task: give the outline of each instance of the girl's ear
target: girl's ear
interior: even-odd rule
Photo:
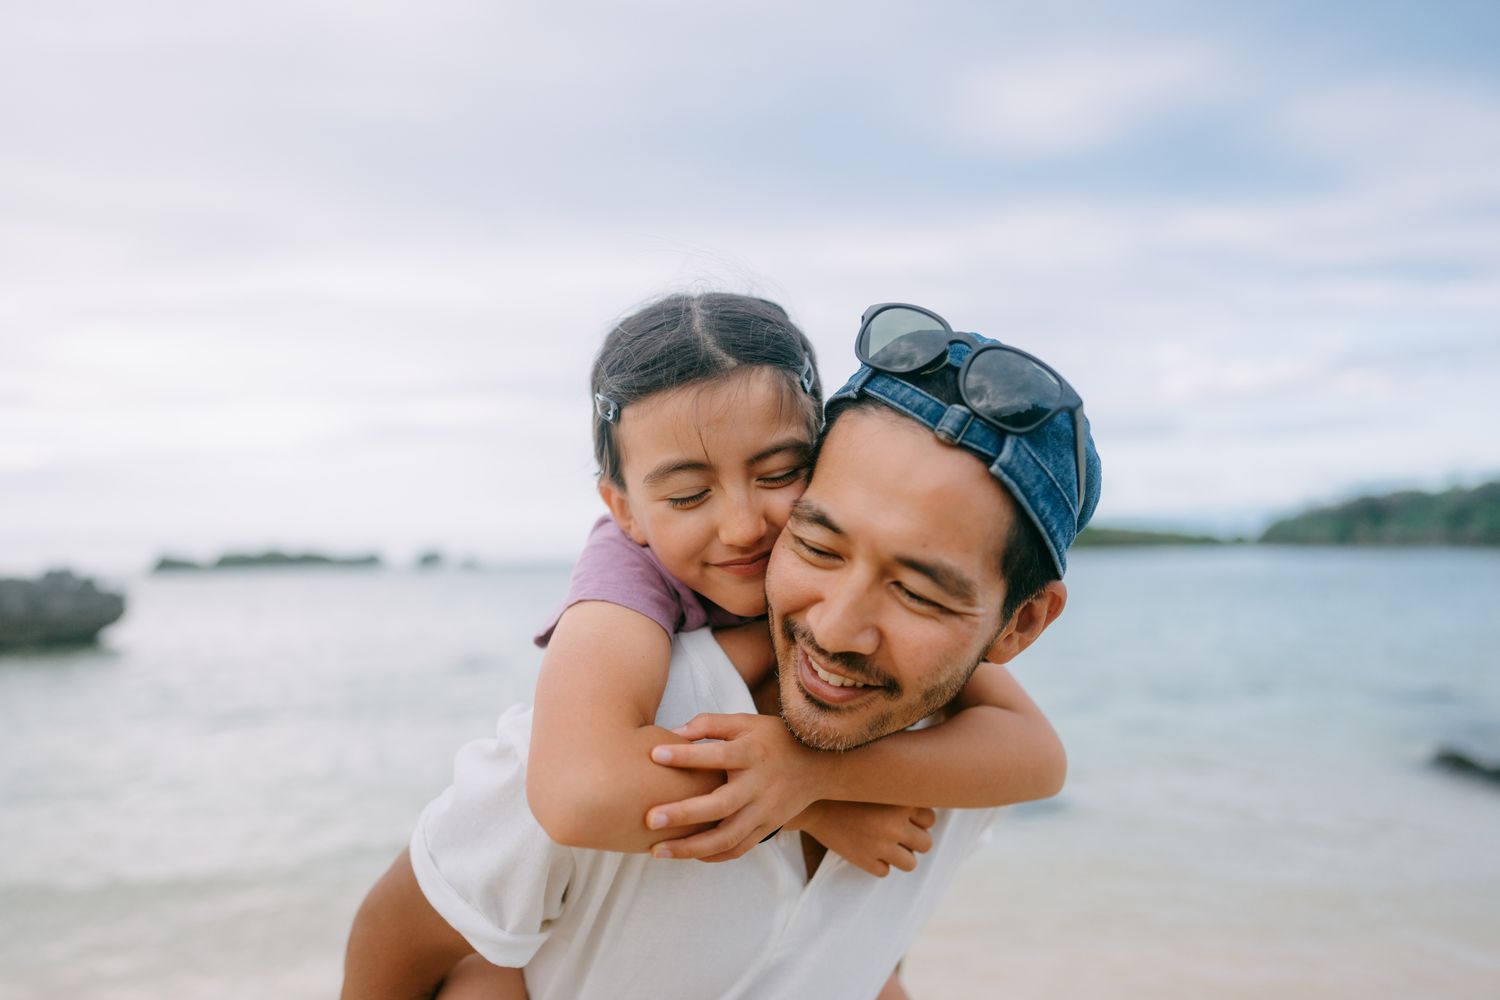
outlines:
[[[1003,629],[990,648],[986,657],[989,661],[1002,664],[1009,661],[1034,642],[1051,623],[1063,612],[1067,599],[1067,588],[1061,581],[1051,581],[1043,589],[1017,609],[1012,619]]]
[[[618,526],[639,545],[646,545],[647,541],[633,515],[629,499],[624,490],[605,479],[598,481],[598,491]]]

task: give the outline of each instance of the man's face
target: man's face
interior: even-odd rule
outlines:
[[[842,415],[828,435],[811,483],[796,505],[771,557],[767,577],[771,630],[777,656],[783,718],[797,739],[819,749],[849,749],[906,727],[946,704],[961,688],[1001,630],[999,612],[1004,594],[998,559],[1015,513],[1014,504],[975,457],[940,442],[930,431],[901,416],[878,409],[860,409]]]

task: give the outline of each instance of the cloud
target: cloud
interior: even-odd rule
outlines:
[[[1021,157],[1057,157],[1091,152],[1130,136],[1170,116],[1203,106],[1227,83],[1221,57],[1202,44],[1145,42],[1120,46],[1084,47],[1020,57],[970,72],[958,80],[947,122],[958,136],[986,148]]]
[[[1107,460],[1103,517],[1251,517],[1356,482],[1496,467],[1493,337],[1500,306],[1495,80],[1402,64],[1399,45],[1333,64],[1324,27],[1265,10],[1226,24],[1183,4],[1155,31],[1107,5],[1072,5],[1064,18],[982,4],[726,8],[670,2],[586,11],[521,4],[358,5],[330,2],[263,4],[234,17],[191,3],[48,5],[0,38],[7,96],[0,107],[0,477],[0,553],[65,551],[98,497],[117,501],[104,516],[123,552],[177,540],[200,551],[290,536],[361,545],[475,537],[490,551],[569,552],[593,509],[585,372],[603,330],[645,298],[680,287],[745,290],[785,301],[813,338],[830,386],[851,370],[858,312],[871,301],[910,299],[1047,357],[1084,392]]]
[[[1342,82],[1289,102],[1273,122],[1277,134],[1296,149],[1336,167],[1351,183],[1364,188],[1377,188],[1382,196],[1399,198],[1400,208],[1408,209],[1493,196],[1500,191],[1500,177],[1492,167],[1500,158],[1500,102],[1494,93],[1459,82],[1387,75]]]

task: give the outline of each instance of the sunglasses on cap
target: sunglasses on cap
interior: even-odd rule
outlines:
[[[875,370],[896,376],[934,372],[948,363],[950,343],[962,343],[972,348],[958,372],[958,391],[965,405],[977,417],[1005,433],[1024,435],[1040,427],[1064,410],[1073,413],[1079,510],[1083,507],[1086,482],[1086,448],[1083,402],[1078,393],[1051,367],[1026,352],[1009,346],[980,340],[972,334],[955,332],[946,320],[925,308],[903,303],[884,303],[871,306],[864,312],[855,347],[858,360]]]

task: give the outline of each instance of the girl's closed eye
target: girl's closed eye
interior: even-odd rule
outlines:
[[[709,489],[703,489],[689,495],[681,496],[671,496],[666,498],[669,505],[676,509],[689,509],[697,506],[706,500],[710,494]]]
[[[758,481],[763,487],[776,488],[792,484],[801,481],[806,477],[807,469],[805,465],[798,465],[786,470],[759,477]]]

